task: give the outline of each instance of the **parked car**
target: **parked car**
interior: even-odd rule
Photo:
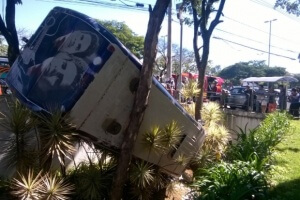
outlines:
[[[226,105],[233,109],[238,107],[243,109],[247,109],[247,101],[249,97],[245,92],[246,88],[247,87],[235,87],[230,90],[229,89],[229,94],[227,96],[226,101]],[[255,106],[254,103],[253,106]],[[254,99],[254,96],[253,97]]]

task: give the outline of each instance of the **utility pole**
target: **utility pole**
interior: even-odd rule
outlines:
[[[179,10],[177,14],[177,18],[179,19],[180,25],[180,52],[179,69],[179,75],[177,83],[178,99],[179,103],[181,102],[181,98],[182,82],[182,46],[183,30],[183,25],[182,10],[180,7]]]
[[[171,0],[169,5],[168,12],[168,35],[167,58],[167,79],[170,80],[171,80],[172,74],[172,55],[171,57],[172,51],[172,36],[171,38],[172,33],[171,28],[172,30],[172,0]]]
[[[264,22],[266,23],[269,23],[269,43],[268,58],[268,68],[270,65],[270,55],[271,41],[271,36],[272,22],[277,20],[278,19],[274,19],[270,20]]]

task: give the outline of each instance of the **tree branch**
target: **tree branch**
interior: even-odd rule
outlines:
[[[215,18],[212,22],[208,30],[208,33],[211,35],[216,26],[220,23],[224,21],[220,20],[220,18],[222,14],[226,0],[221,0],[220,5],[219,3],[219,8],[218,10]]]

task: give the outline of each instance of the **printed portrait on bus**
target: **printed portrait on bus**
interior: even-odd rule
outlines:
[[[45,60],[40,64],[33,66],[28,69],[27,75],[36,78],[36,84],[31,88],[29,97],[33,100],[41,105],[46,104],[47,107],[60,106],[63,104],[64,100],[70,97],[77,89],[85,72],[88,68],[88,64],[82,59],[76,56],[63,52],[61,52],[56,55]]]

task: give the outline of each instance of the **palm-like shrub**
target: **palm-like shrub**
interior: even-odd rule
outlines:
[[[1,138],[3,142],[0,149],[3,157],[2,161],[7,167],[12,168],[16,167],[17,171],[21,171],[27,168],[31,165],[35,163],[36,158],[33,145],[35,137],[34,136],[33,129],[36,123],[36,122],[32,116],[32,112],[22,105],[18,100],[13,103],[9,104],[10,113],[6,114],[1,113],[0,124],[4,131],[1,134]]]
[[[162,199],[158,197],[161,193],[165,194],[167,188],[171,181],[171,177],[162,172],[157,166],[151,164],[139,159],[135,159],[130,166],[129,175],[129,183],[127,188],[130,192],[129,194],[125,194],[125,199],[160,199]]]
[[[203,147],[211,150],[217,154],[221,154],[224,153],[225,150],[228,143],[229,138],[230,138],[228,130],[222,125],[216,126],[218,125],[211,125],[211,126],[207,128],[207,133],[206,138],[204,142]]]
[[[177,146],[181,138],[182,131],[177,122],[175,121],[170,122],[172,123],[167,124],[162,132],[163,132],[162,138],[162,142],[163,146],[165,146],[167,151],[172,150],[178,149],[177,148]]]
[[[29,170],[27,174],[23,175],[24,174],[19,174],[19,178],[15,178],[12,180],[11,187],[12,191],[11,194],[19,199],[38,200],[42,199],[57,200],[65,200],[69,199],[69,196],[72,192],[73,186],[67,183],[62,179],[55,175],[53,175],[46,173],[43,177],[41,172],[35,174],[33,170]]]
[[[71,124],[71,120],[68,115],[64,115],[58,111],[49,116],[44,115],[40,115],[39,118],[38,129],[40,134],[41,154],[41,164],[45,166],[49,169],[53,158],[58,158],[59,162],[63,168],[65,165],[65,158],[71,159],[71,155],[73,154],[75,150],[74,146],[75,140],[75,132],[74,134],[75,126]]]
[[[47,174],[42,177],[42,183],[39,187],[39,191],[42,195],[42,199],[57,200],[64,200],[69,199],[70,194],[72,194],[72,189],[73,191],[74,187],[56,175]]]
[[[198,97],[200,92],[200,89],[198,87],[197,81],[191,80],[187,83],[189,84],[184,85],[184,87],[182,89],[182,93],[183,97],[188,98]]]
[[[185,109],[188,114],[190,114],[190,116],[194,118],[195,114],[195,103],[190,103],[192,104],[184,104],[182,105]]]
[[[88,200],[93,199],[98,199],[96,200],[105,199],[109,199],[109,190],[111,186],[113,176],[115,172],[116,167],[116,163],[114,159],[105,157],[103,159],[101,158],[98,163],[82,163],[74,169],[69,172],[67,176],[70,182],[74,184],[76,189],[74,195],[72,199]]]
[[[229,132],[226,127],[222,125],[223,119],[223,114],[218,103],[213,102],[209,102],[202,107],[201,114],[202,118],[205,123],[204,128],[206,132],[206,137],[204,142],[198,155],[193,160],[191,164],[192,169],[196,169],[200,167],[207,167],[212,163],[221,159],[226,149],[228,142],[230,138]]]
[[[145,188],[149,186],[154,179],[154,170],[152,165],[144,161],[136,161],[132,166],[131,164],[130,178],[131,184],[132,182],[134,186],[135,185],[140,188]]]
[[[39,186],[41,185],[42,179],[40,178],[41,176],[41,172],[36,175],[35,175],[33,170],[29,170],[27,174],[27,175],[18,174],[20,175],[19,179],[16,179],[16,178],[12,180],[11,188],[12,190],[11,194],[21,199],[29,199],[36,200],[41,198],[41,196],[39,192]]]
[[[145,132],[142,138],[142,143],[144,148],[149,151],[149,155],[151,152],[151,151],[157,153],[161,152],[165,147],[163,146],[162,142],[163,136],[162,131],[159,126],[155,126],[149,131]]]
[[[142,135],[142,143],[145,148],[145,149],[149,151],[149,153],[153,152],[157,154],[165,153],[164,154],[176,149],[179,141],[180,141],[181,137],[181,128],[179,127],[177,122],[173,121],[172,121],[163,128],[157,127],[159,126],[154,126],[150,131],[146,132]]]
[[[224,116],[219,104],[214,102],[210,102],[208,103],[203,105],[203,107],[201,111],[201,118],[205,123],[205,127],[211,127],[209,126],[214,124],[212,123],[217,123],[219,124],[223,122],[223,118]]]

